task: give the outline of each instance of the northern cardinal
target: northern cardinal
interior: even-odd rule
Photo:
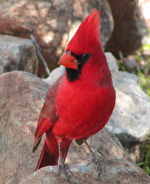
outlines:
[[[105,55],[101,47],[100,38],[100,15],[98,11],[94,9],[89,16],[86,17],[67,46],[65,52],[59,60],[59,64],[63,65],[67,68],[65,74],[61,76],[49,90],[47,94],[46,99],[40,114],[35,134],[35,139],[33,148],[33,152],[35,151],[39,144],[43,134],[46,133],[46,139],[41,154],[37,163],[36,170],[42,167],[50,165],[59,165],[59,167],[64,167],[64,162],[70,145],[73,139],[79,143],[100,131],[108,121],[115,105],[115,91],[112,83],[112,79]]]

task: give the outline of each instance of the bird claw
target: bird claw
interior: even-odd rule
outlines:
[[[96,165],[96,169],[98,173],[97,172],[97,177],[99,177],[104,169],[100,160],[94,155],[93,155],[87,165],[88,166],[92,163],[94,163]]]
[[[68,182],[69,184],[70,182],[70,178],[71,178],[73,174],[69,168],[64,162],[63,160],[59,162],[58,169],[58,174],[61,174],[59,173],[63,174]]]

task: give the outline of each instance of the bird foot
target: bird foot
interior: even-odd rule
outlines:
[[[69,184],[70,182],[70,178],[71,178],[73,174],[69,168],[64,162],[64,160],[60,160],[58,166],[58,174],[60,174],[60,173],[65,176],[65,177],[68,182]]]
[[[100,160],[94,155],[93,154],[90,160],[87,165],[91,165],[89,164],[94,163],[96,167],[97,175],[97,177],[99,177],[104,169]]]

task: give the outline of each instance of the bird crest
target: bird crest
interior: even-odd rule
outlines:
[[[77,30],[75,34],[68,44],[66,51],[71,50],[71,51],[76,53],[77,54],[82,54],[84,50],[84,53],[86,49],[89,49],[93,47],[97,44],[101,45],[100,44],[100,14],[98,10],[94,9],[89,16],[87,16],[83,22],[81,24]]]

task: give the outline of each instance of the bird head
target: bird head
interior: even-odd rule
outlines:
[[[92,55],[100,50],[101,50],[100,37],[100,15],[98,10],[94,9],[89,16],[86,17],[77,30],[75,34],[68,44],[66,48],[65,52],[60,59],[58,63],[65,66],[67,68],[78,70],[80,65],[83,65],[89,58]]]

